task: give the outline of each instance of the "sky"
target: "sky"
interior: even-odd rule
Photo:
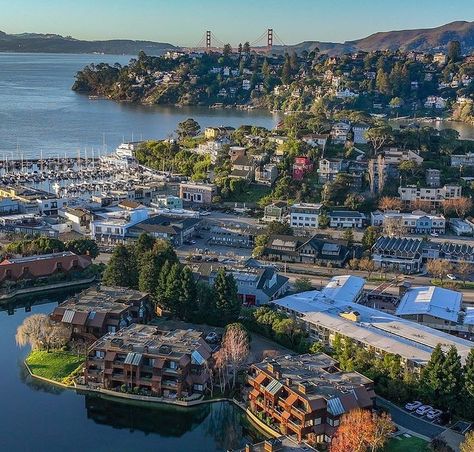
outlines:
[[[0,0],[0,30],[9,33],[33,32],[69,35],[81,39],[140,39],[171,43],[176,45],[195,46],[200,42],[206,30],[211,30],[218,40],[235,45],[240,42],[254,41],[268,28],[273,28],[283,44],[292,44],[307,40],[339,42],[365,37],[373,32],[415,28],[430,28],[457,20],[474,21],[474,0],[231,0],[21,0]]]

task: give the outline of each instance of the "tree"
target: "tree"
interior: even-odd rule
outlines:
[[[442,407],[443,406],[453,412],[456,409],[456,405],[460,398],[461,392],[463,388],[463,372],[460,357],[455,346],[453,344],[449,349],[442,364],[442,382],[439,401]]]
[[[232,375],[232,387],[235,387],[237,373],[245,364],[249,354],[249,335],[241,323],[232,323],[227,326],[222,342],[222,347],[227,362],[231,369]]]
[[[398,211],[402,210],[403,205],[401,200],[399,198],[395,198],[386,196],[381,198],[378,204],[378,206],[381,210],[386,211],[391,210]]]
[[[392,138],[393,132],[392,127],[388,125],[379,125],[381,126],[371,127],[366,133],[366,138],[371,145],[373,149],[375,154]]]
[[[362,239],[362,245],[363,245],[365,249],[371,249],[376,242],[378,238],[380,235],[377,228],[373,226],[368,226],[364,231]]]
[[[181,318],[182,316],[182,312],[180,304],[180,292],[181,280],[182,268],[180,263],[174,263],[171,267],[167,275],[166,280],[166,286],[164,295],[165,305],[171,311],[174,316]]]
[[[474,267],[471,263],[467,262],[461,262],[457,264],[456,269],[457,274],[460,276],[463,283],[465,285],[468,278],[474,271]]]
[[[448,262],[444,260],[440,259],[431,259],[433,260],[428,260],[426,266],[427,272],[434,276],[435,278],[439,279],[441,283],[452,270],[452,265]]]
[[[459,41],[455,40],[448,42],[447,55],[447,57],[448,61],[454,63],[460,60],[461,56],[461,45]]]
[[[344,206],[352,210],[358,210],[361,206],[364,200],[364,198],[360,195],[353,193],[349,193],[346,198],[344,202]]]
[[[135,257],[125,245],[118,245],[115,249],[107,266],[104,272],[102,281],[104,285],[113,286],[135,288],[138,286],[138,274]]]
[[[468,431],[470,432],[466,433],[465,437],[461,444],[460,445],[460,452],[470,452],[474,451],[474,431]]]
[[[217,313],[217,320],[222,325],[226,325],[238,319],[241,307],[241,303],[238,296],[237,287],[233,275],[230,273],[227,275],[224,268],[220,268],[217,273],[213,287],[215,295],[215,302]]]
[[[66,242],[65,247],[66,249],[79,255],[87,255],[94,259],[99,255],[99,249],[97,244],[95,240],[85,238],[83,239],[78,239]]]
[[[474,399],[474,348],[471,348],[466,360],[464,368],[464,383],[465,389],[467,393],[470,397]]]
[[[352,247],[354,243],[354,234],[352,229],[347,229],[343,232],[342,236],[343,240],[347,241],[349,247]]]
[[[284,85],[288,85],[291,81],[291,64],[290,59],[288,55],[286,55],[284,64],[283,65],[281,75],[282,82]]]
[[[266,235],[270,236],[273,235],[293,235],[293,231],[291,227],[287,223],[275,221],[271,221],[266,228]]]
[[[247,41],[246,41],[243,46],[243,53],[247,55],[249,55],[251,51],[251,47],[249,42]]]
[[[168,308],[167,303],[166,292],[167,284],[167,280],[169,272],[170,272],[171,266],[170,262],[167,259],[161,268],[156,289],[155,298],[158,303],[164,307]]]
[[[472,209],[472,199],[465,197],[458,198],[452,199],[447,199],[442,202],[442,207],[445,214],[450,214],[455,213],[459,217],[464,218],[467,213]]]
[[[330,223],[330,219],[328,215],[323,213],[324,214],[319,215],[318,221],[318,225],[320,229],[324,229],[328,227]]]
[[[70,331],[63,323],[55,323],[51,321],[50,317],[44,314],[34,314],[24,319],[23,323],[18,327],[15,338],[18,345],[23,346],[30,345],[33,350],[44,349],[48,351],[52,349],[57,349],[67,344],[70,337]]]
[[[157,287],[161,268],[158,264],[156,254],[152,251],[148,251],[142,255],[142,262],[140,267],[139,276],[139,282],[138,286],[140,291],[148,293],[154,296],[156,292]]]
[[[312,290],[312,285],[310,279],[306,277],[301,277],[296,279],[293,285],[294,288],[296,292],[302,292]]]
[[[437,344],[432,353],[429,361],[423,370],[421,379],[423,391],[430,400],[438,400],[440,393],[442,389],[444,373],[444,365],[445,357],[440,344]]]
[[[382,93],[382,94],[389,95],[391,91],[390,87],[390,83],[388,75],[383,69],[384,68],[380,68],[377,72],[376,77],[376,89]]]
[[[228,44],[225,44],[223,48],[223,52],[222,52],[224,57],[228,57],[232,53],[232,49],[231,45],[227,43]]]
[[[177,127],[176,133],[177,133],[179,139],[182,140],[189,137],[193,137],[199,134],[201,128],[198,122],[191,118],[189,118],[184,121],[180,122]]]
[[[197,309],[196,301],[197,299],[196,287],[196,283],[191,269],[187,266],[185,266],[182,271],[181,276],[181,281],[180,294],[179,299],[180,309],[182,313],[182,318],[186,321],[191,321],[194,317],[194,315]]]
[[[369,258],[363,258],[359,260],[359,269],[363,271],[367,271],[368,277],[369,279],[371,275],[376,269],[375,264],[373,260]]]
[[[384,447],[394,429],[394,425],[389,415],[385,413],[381,415],[373,414],[368,410],[356,409],[350,411],[342,416],[340,425],[331,443],[330,452],[365,452],[368,450],[374,451]]]

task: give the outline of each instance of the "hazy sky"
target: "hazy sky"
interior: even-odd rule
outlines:
[[[268,28],[273,28],[286,45],[306,40],[334,41],[340,42],[366,36],[377,31],[438,26],[456,20],[474,21],[474,0],[239,0],[235,1],[215,0],[6,0],[0,0],[0,30],[10,33],[28,32],[55,33],[86,39],[103,39],[118,38],[141,39],[168,42],[181,45],[197,45],[206,29],[211,29],[219,40],[235,44],[239,42],[253,41]]]

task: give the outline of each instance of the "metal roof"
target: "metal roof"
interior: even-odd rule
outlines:
[[[142,358],[142,354],[141,353],[137,353],[132,352],[128,353],[125,359],[125,364],[129,364],[134,366],[138,366],[140,363]]]
[[[75,311],[67,309],[64,313],[62,318],[62,322],[65,323],[71,323],[73,319],[75,312]]]
[[[274,395],[284,386],[277,380],[273,380],[265,387],[266,391],[267,391],[273,395]]]
[[[327,411],[334,416],[339,416],[346,412],[339,397],[336,397],[331,399],[327,400]]]

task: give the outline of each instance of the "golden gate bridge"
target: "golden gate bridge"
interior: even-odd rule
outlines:
[[[272,28],[269,28],[258,37],[252,41],[248,41],[252,52],[271,53],[275,44],[282,47],[286,47],[286,45],[278,35]],[[197,45],[188,49],[191,50],[197,51],[216,52],[221,51],[226,43],[217,38],[211,30],[207,30],[203,35]]]

